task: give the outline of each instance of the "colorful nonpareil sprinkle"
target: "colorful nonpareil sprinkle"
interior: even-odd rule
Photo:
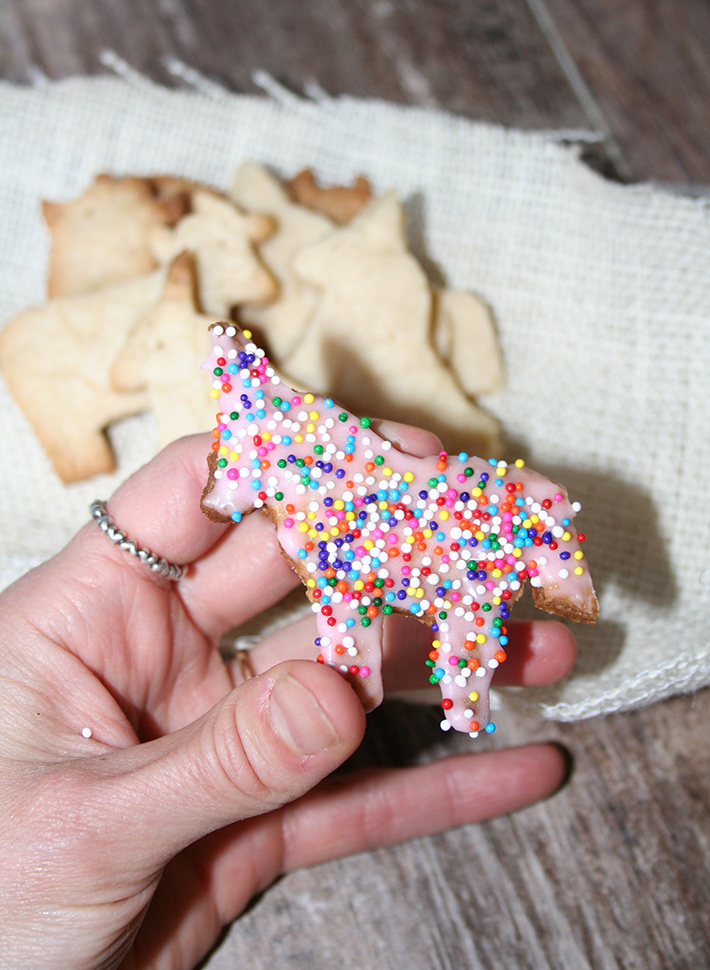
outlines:
[[[516,463],[443,453],[423,459],[404,454],[374,432],[370,418],[350,415],[329,398],[294,391],[283,384],[248,331],[227,324],[212,326],[213,353],[207,364],[214,376],[212,395],[218,408],[209,478],[202,505],[211,518],[236,522],[255,508],[268,513],[276,525],[278,541],[304,583],[318,621],[313,657],[338,669],[352,683],[368,710],[382,700],[382,624],[395,609],[425,622],[434,634],[427,661],[429,681],[441,688],[444,731],[452,727],[474,736],[496,730],[489,718],[488,688],[496,668],[506,660],[509,643],[508,618],[527,578],[539,607],[591,623],[599,613],[591,579],[572,521],[580,506],[570,503],[562,487]],[[267,575],[254,577],[254,582],[269,583]]]

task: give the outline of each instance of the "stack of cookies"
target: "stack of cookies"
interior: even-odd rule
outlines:
[[[408,245],[403,207],[394,191],[374,198],[364,177],[349,186],[319,187],[309,170],[284,183],[258,164],[243,164],[228,195],[184,179],[98,176],[86,193],[72,203],[43,203],[43,212],[52,240],[46,305],[23,312],[0,331],[0,365],[9,388],[29,420],[62,481],[69,483],[114,469],[115,459],[105,431],[113,422],[148,409],[154,415],[157,450],[181,435],[212,429],[214,422],[209,375],[200,368],[210,351],[209,324],[230,318],[252,329],[291,384],[333,396],[350,410],[420,424],[438,433],[447,448],[490,455],[497,451],[497,424],[473,402],[475,397],[502,388],[502,366],[490,310],[474,294],[433,286]]]

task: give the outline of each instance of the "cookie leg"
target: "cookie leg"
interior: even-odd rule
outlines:
[[[378,612],[373,616],[364,616],[344,602],[322,606],[316,603],[318,636],[315,643],[320,652],[319,660],[333,667],[346,676],[356,692],[366,712],[373,710],[383,701],[382,669],[383,615]]]

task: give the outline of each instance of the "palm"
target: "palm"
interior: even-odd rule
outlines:
[[[60,892],[62,919],[42,937],[46,899],[17,913],[42,940],[44,964],[35,958],[32,966],[55,966],[69,925],[74,967],[121,967],[190,969],[209,948],[221,929],[281,872],[343,853],[424,833],[434,825],[459,824],[522,805],[554,788],[564,769],[552,748],[492,753],[395,773],[363,774],[333,788],[326,785],[302,795],[314,781],[291,786],[278,795],[249,794],[246,807],[188,825],[184,835],[179,793],[155,797],[154,758],[168,763],[179,745],[193,745],[194,758],[187,758],[188,789],[212,799],[211,779],[200,774],[204,743],[198,725],[209,722],[240,679],[216,650],[221,634],[281,598],[298,581],[281,558],[269,522],[255,515],[229,531],[206,522],[199,509],[205,442],[194,438],[167,452],[120,490],[111,501],[111,513],[129,532],[173,561],[192,563],[187,575],[177,585],[157,580],[145,568],[110,545],[90,523],[65,551],[7,592],[0,605],[7,636],[0,681],[8,730],[0,767],[11,793],[14,785],[21,801],[39,796],[41,809],[7,830],[16,841],[33,840],[37,815],[55,826],[58,836],[45,841],[42,862],[50,894]],[[512,682],[551,680],[566,672],[573,655],[572,638],[558,623],[527,626],[528,651],[507,673]],[[410,653],[429,649],[423,627],[408,633],[404,660],[402,626],[392,622],[386,641],[385,676],[392,686],[415,687],[414,671],[426,669]],[[281,660],[313,656],[313,631],[308,618],[263,642],[253,657],[258,672]],[[434,779],[455,773],[458,785],[473,790],[490,783],[494,770],[496,798],[445,804],[448,788]],[[165,831],[155,832],[151,812],[141,813],[141,785],[148,785],[148,800],[167,803]],[[3,872],[19,896],[26,896],[26,868],[9,860]],[[349,704],[353,702],[336,673],[320,669],[324,686]],[[350,750],[360,738],[362,714],[357,706],[349,714]],[[152,509],[157,478],[167,506],[158,518]],[[405,796],[412,786],[432,792],[432,804]],[[121,810],[126,777],[135,802]],[[372,805],[392,820],[388,829],[379,825]],[[333,837],[336,829],[351,832],[349,843]],[[89,740],[80,735],[86,726],[94,733]]]

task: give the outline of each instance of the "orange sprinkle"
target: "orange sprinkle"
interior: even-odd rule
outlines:
[[[396,557],[399,555],[400,551],[398,547],[394,546],[388,550],[388,556],[392,558]]]
[[[439,556],[443,554],[443,550],[442,547],[437,545],[434,549],[434,553]]]
[[[270,466],[270,462],[266,459],[262,459],[260,462],[260,468],[263,469],[268,469]]]
[[[421,552],[426,551],[427,547],[425,542],[420,542],[418,543],[417,544],[417,550]]]
[[[430,651],[428,656],[431,660],[435,661],[439,658],[439,654],[437,650],[433,650],[431,651]]]
[[[477,732],[479,729],[479,724],[476,720],[471,720],[469,724],[469,729],[473,732]]]
[[[341,655],[345,653],[345,649],[343,645],[339,644],[335,646],[335,650],[336,654]]]
[[[370,606],[367,608],[366,615],[370,618],[374,618],[378,613],[378,608],[374,606]]]
[[[211,448],[214,452],[218,451],[220,446],[219,441],[214,441],[211,446]]]
[[[469,651],[474,649],[476,644],[475,645],[475,641],[467,640],[464,643],[464,648]]]
[[[367,472],[372,472],[375,468],[375,464],[372,462],[367,462],[365,467]]]
[[[467,662],[467,667],[473,671],[477,670],[480,666],[480,661],[474,658]]]
[[[336,576],[336,572],[334,568],[330,567],[330,568],[326,569],[324,574],[326,579],[330,579],[335,577]]]
[[[497,650],[494,655],[495,659],[500,663],[504,663],[507,658],[506,653],[502,650]]]
[[[352,462],[353,460],[353,455],[351,454],[345,454],[344,456],[344,460],[348,462]]]
[[[296,510],[294,505],[292,504],[287,504],[286,507],[286,512],[290,514],[294,514]]]
[[[341,593],[347,592],[349,587],[347,581],[341,579],[336,585],[336,590]]]

